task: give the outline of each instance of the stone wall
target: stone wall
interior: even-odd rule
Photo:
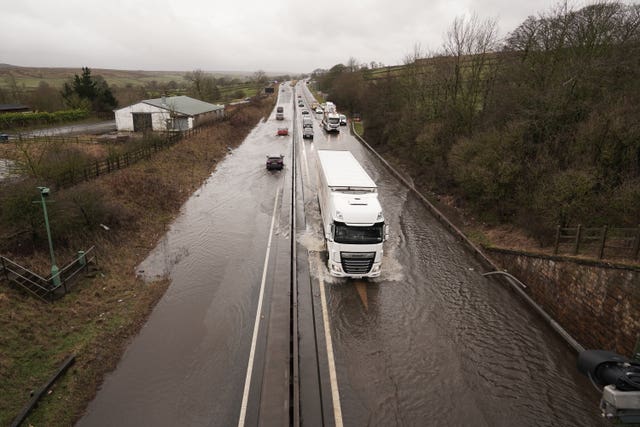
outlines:
[[[640,333],[640,268],[558,256],[549,256],[503,249],[487,248],[486,252],[496,263],[528,285],[527,291],[530,296],[579,342],[587,349],[601,349],[610,350],[631,357]]]

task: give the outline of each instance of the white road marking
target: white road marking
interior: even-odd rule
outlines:
[[[325,338],[327,351],[329,372],[332,398],[334,413],[334,418],[336,427],[342,427],[343,425],[340,398],[335,365],[330,327],[323,280],[319,279],[323,320],[323,324],[325,332]]]
[[[238,427],[244,427],[245,421],[250,387],[253,367],[254,363],[256,345],[261,317],[262,305],[266,280],[266,276],[268,268],[268,263],[273,233],[280,190],[280,187],[276,191],[274,207],[266,252],[265,257],[261,284],[260,288],[258,304],[255,320],[252,340],[244,388],[243,397],[241,405],[241,410],[238,423]]]

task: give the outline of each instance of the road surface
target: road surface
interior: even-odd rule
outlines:
[[[575,369],[576,354],[510,290],[492,279],[481,276],[484,268],[434,219],[420,201],[395,178],[343,127],[338,135],[328,135],[319,127],[319,116],[314,117],[314,142],[302,141],[298,94],[309,106],[311,98],[303,84],[294,89],[285,84],[277,103],[285,108],[285,121],[275,121],[275,114],[255,128],[242,145],[231,154],[183,207],[181,216],[139,269],[144,276],[168,275],[172,283],[138,336],[131,343],[115,371],[108,376],[78,426],[169,426],[292,425],[299,415],[302,425],[402,425],[532,426],[536,425],[601,426],[597,408],[598,396]],[[381,203],[392,232],[385,248],[382,277],[367,281],[349,281],[328,276],[316,194],[316,150],[320,148],[349,149],[379,185]],[[268,173],[263,165],[267,154],[285,154],[285,170]],[[290,128],[290,137],[276,137],[276,129],[284,125]]]

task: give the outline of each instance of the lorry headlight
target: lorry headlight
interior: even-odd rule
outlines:
[[[340,252],[338,251],[333,251],[332,254],[333,254],[332,259],[334,262],[338,262],[338,264],[341,260],[340,259]]]

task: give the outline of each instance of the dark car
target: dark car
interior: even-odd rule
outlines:
[[[314,139],[314,132],[312,127],[304,127],[303,130],[303,139]]]
[[[284,155],[274,156],[269,156],[268,154],[266,162],[266,166],[267,170],[282,170],[284,166]]]

